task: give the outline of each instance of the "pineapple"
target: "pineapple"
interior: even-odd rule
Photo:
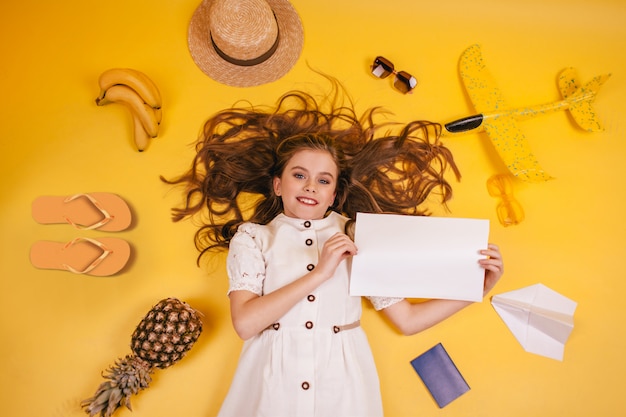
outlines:
[[[131,338],[131,349],[133,354],[117,359],[114,364],[101,375],[107,380],[99,386],[94,396],[80,403],[90,417],[96,416],[99,412],[101,417],[109,417],[122,405],[132,410],[130,400],[131,396],[148,387],[151,380],[151,375],[155,368],[164,369],[179,361],[191,348],[202,332],[202,321],[199,317],[200,313],[185,303],[175,298],[168,298],[160,301],[149,311],[136,328]]]

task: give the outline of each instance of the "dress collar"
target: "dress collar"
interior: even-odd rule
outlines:
[[[323,228],[332,223],[336,222],[341,215],[333,211],[331,211],[327,216],[321,219],[313,220],[308,220],[286,216],[283,212],[274,218],[271,223],[286,223],[291,225],[301,230],[314,229],[319,229]]]

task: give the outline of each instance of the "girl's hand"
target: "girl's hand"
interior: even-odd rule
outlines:
[[[354,243],[346,234],[338,232],[329,238],[325,243],[322,249],[319,262],[315,269],[316,272],[322,274],[326,279],[330,279],[334,274],[336,269],[340,262],[357,253],[357,249]]]
[[[485,270],[484,290],[483,295],[486,296],[500,279],[504,271],[503,259],[498,246],[494,244],[489,244],[488,249],[480,251],[480,254],[488,256],[488,258],[479,260],[479,263]]]

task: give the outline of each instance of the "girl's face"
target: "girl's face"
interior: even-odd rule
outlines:
[[[275,194],[282,198],[285,216],[309,220],[314,220],[323,218],[328,208],[333,205],[338,175],[338,167],[329,153],[325,151],[305,149],[295,153],[286,165],[281,177],[274,178],[273,185]]]

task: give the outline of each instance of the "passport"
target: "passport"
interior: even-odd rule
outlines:
[[[441,343],[439,343],[411,361],[411,364],[421,379],[440,408],[444,407],[457,398],[471,389]]]

